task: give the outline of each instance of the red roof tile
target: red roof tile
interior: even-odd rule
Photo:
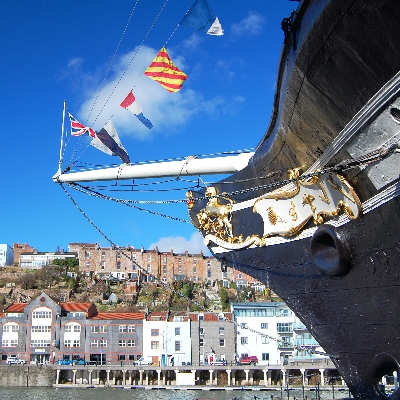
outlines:
[[[64,311],[69,312],[87,312],[90,307],[93,304],[91,303],[60,303],[60,304]]]
[[[144,318],[144,313],[116,312],[101,312],[89,319],[96,320],[143,320]]]
[[[5,310],[6,313],[22,313],[24,312],[24,308],[29,304],[26,303],[16,303],[12,304],[8,307]]]

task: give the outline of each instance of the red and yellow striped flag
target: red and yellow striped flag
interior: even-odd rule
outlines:
[[[180,90],[184,82],[188,76],[178,68],[174,64],[166,51],[165,47],[163,47],[146,70],[145,70],[144,74],[149,77],[156,81],[166,88],[170,92],[176,92]]]

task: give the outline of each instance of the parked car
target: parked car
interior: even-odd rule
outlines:
[[[10,356],[8,357],[7,358],[6,363],[10,365],[13,364],[26,364],[27,362],[27,361],[14,356]]]
[[[58,363],[58,365],[71,365],[71,361],[68,359],[62,359],[64,360],[59,360]]]
[[[133,362],[133,365],[151,365],[153,364],[153,360],[152,357],[142,357],[137,360],[138,361]]]
[[[83,359],[74,359],[73,361],[73,365],[85,365],[85,360]]]
[[[211,365],[220,366],[224,366],[228,364],[226,360],[221,360],[218,359],[214,360],[211,364]]]
[[[243,357],[239,357],[241,358],[237,361],[236,362],[237,365],[248,365],[252,364],[254,365],[258,364],[258,358],[255,356],[247,356]]]

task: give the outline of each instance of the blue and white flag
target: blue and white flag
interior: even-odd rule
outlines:
[[[124,163],[129,164],[130,160],[126,150],[122,144],[111,120],[111,118],[104,127],[98,132],[90,143],[93,146],[107,154],[114,156],[118,156],[122,161]]]
[[[147,128],[151,129],[153,126],[151,122],[151,121],[144,117],[142,110],[135,97],[132,91],[129,92],[129,93],[120,105],[122,107],[132,112]]]
[[[182,20],[181,20],[180,24],[194,29],[203,32],[205,31],[207,34],[221,36],[224,32],[220,23],[218,19],[208,4],[206,0],[195,0],[191,7]]]

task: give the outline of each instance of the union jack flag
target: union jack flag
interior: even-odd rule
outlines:
[[[74,136],[80,136],[86,134],[87,134],[95,139],[96,135],[95,131],[91,128],[84,125],[78,121],[69,113],[68,112],[71,124],[71,135]]]

